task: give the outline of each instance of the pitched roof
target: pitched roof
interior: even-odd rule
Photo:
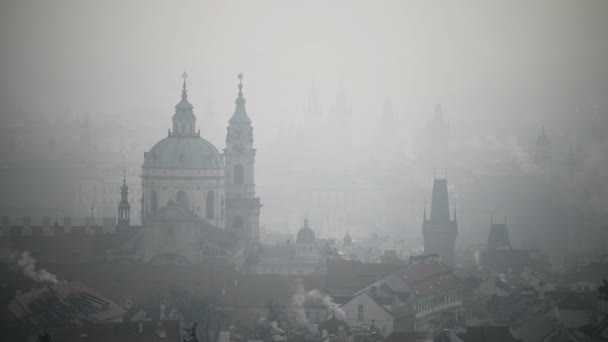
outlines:
[[[237,282],[224,288],[224,294],[218,298],[220,305],[235,308],[257,308],[264,307],[271,302],[277,302],[286,305],[290,304],[294,295],[298,290],[299,285],[306,291],[316,290],[323,291],[324,275],[243,275],[238,278]],[[314,306],[324,306],[320,300],[317,302],[309,302],[308,304]]]
[[[338,293],[351,294],[396,271],[407,266],[405,265],[370,263],[364,263],[354,260],[343,260],[335,259],[327,261],[327,269],[326,288],[328,293]]]
[[[408,286],[414,293],[418,297],[422,297],[439,292],[447,292],[457,290],[462,287],[462,281],[452,272],[451,268],[439,261],[432,260],[427,262],[422,262],[410,264],[404,269],[395,272]]]
[[[77,318],[95,322],[104,322],[119,318],[127,311],[125,309],[90,288],[79,282],[72,283],[64,283],[54,284],[17,295],[9,305],[9,309],[16,318],[22,321],[31,321],[36,323],[49,322],[68,322]]]

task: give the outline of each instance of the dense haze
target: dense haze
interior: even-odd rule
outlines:
[[[459,2],[427,1],[212,1],[3,1],[0,5],[0,112],[2,116],[2,213],[16,218],[27,214],[38,220],[44,215],[84,217],[101,200],[83,199],[77,207],[62,202],[66,175],[59,171],[27,178],[33,168],[51,168],[56,156],[80,165],[110,165],[101,177],[114,180],[116,201],[123,168],[128,169],[133,201],[137,202],[142,153],[167,134],[175,104],[179,101],[182,71],[186,70],[189,94],[203,136],[222,150],[225,145],[226,123],[234,109],[238,73],[242,72],[247,108],[255,129],[257,191],[263,203],[261,225],[266,231],[293,234],[307,215],[320,237],[341,238],[348,227],[356,239],[363,240],[373,233],[392,236],[412,249],[420,248],[423,206],[430,201],[433,167],[442,178],[447,167],[452,207],[456,201],[460,229],[457,244],[461,249],[486,240],[490,217],[508,216],[515,245],[545,249],[554,261],[565,256],[557,252],[589,245],[587,240],[567,247],[569,234],[584,232],[590,241],[603,235],[606,193],[608,86],[608,1],[475,1]],[[548,181],[533,164],[534,145],[543,125],[551,141],[555,163]],[[449,126],[448,152],[438,159],[430,158],[429,142],[439,139],[429,126],[439,103]],[[566,164],[569,151],[576,154],[577,173],[569,180],[559,168]],[[346,101],[343,114],[335,101],[342,83]],[[310,96],[317,91],[319,108],[310,109]],[[112,203],[98,216],[114,215]],[[562,236],[560,241],[544,238],[548,233]],[[606,240],[598,240],[596,248],[606,247]]]

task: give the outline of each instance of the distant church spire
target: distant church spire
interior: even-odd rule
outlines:
[[[195,130],[196,121],[196,117],[193,112],[193,106],[188,101],[187,96],[186,79],[188,76],[185,71],[181,76],[183,80],[181,99],[179,103],[175,107],[176,111],[172,118],[173,124],[173,130],[170,135],[177,136],[192,136],[196,135]]]
[[[234,123],[239,124],[237,123],[250,124],[251,121],[247,114],[245,106],[246,102],[245,98],[243,96],[243,87],[242,80],[244,76],[241,72],[238,76],[239,81],[238,88],[239,89],[237,98],[235,101],[236,105],[234,114],[229,121],[230,124]]]
[[[123,170],[123,183],[121,187],[121,200],[118,206],[118,223],[119,227],[128,227],[130,223],[130,205],[128,201],[128,187],[126,184],[126,170]]]

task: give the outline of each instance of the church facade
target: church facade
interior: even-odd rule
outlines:
[[[172,118],[172,129],[168,129],[168,135],[153,146],[148,152],[144,153],[144,162],[142,166],[142,221],[144,225],[163,207],[174,205],[193,213],[201,220],[212,226],[223,229],[234,234],[236,238],[255,243],[259,241],[259,227],[260,201],[255,195],[254,170],[255,150],[253,146],[253,127],[246,111],[241,82],[239,88],[235,111],[229,122],[226,146],[223,154],[211,143],[199,135],[201,131],[196,128],[196,117],[193,111],[193,106],[188,102],[185,75],[184,76],[181,99]]]

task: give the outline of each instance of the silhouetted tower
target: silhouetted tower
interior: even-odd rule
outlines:
[[[509,250],[511,249],[511,245],[508,230],[506,218],[504,223],[494,223],[492,218],[491,221],[491,227],[490,232],[488,237],[487,248],[489,250],[499,250],[497,249]]]
[[[346,246],[352,246],[353,242],[351,237],[349,233],[349,232],[348,228],[345,237],[344,235],[343,241],[343,245]]]
[[[123,184],[120,189],[121,189],[121,200],[118,206],[118,227],[128,227],[130,224],[130,209],[131,207],[128,201],[128,187],[126,184],[126,170],[123,175]]]
[[[543,163],[546,162],[550,162],[552,158],[551,147],[551,143],[548,137],[545,133],[544,125],[542,126],[540,135],[537,137],[536,144],[535,158],[537,162]]]
[[[441,179],[435,178],[433,186],[430,217],[427,219],[425,210],[423,221],[424,253],[429,254],[434,253],[439,254],[443,262],[450,266],[454,266],[455,258],[455,243],[457,235],[457,225],[456,212],[454,209],[454,218],[450,219],[447,182],[447,178]]]
[[[232,232],[239,238],[252,243],[259,243],[259,218],[261,205],[260,200],[255,194],[254,165],[256,150],[253,146],[253,128],[245,107],[246,100],[243,96],[242,74],[239,74],[239,90],[234,113],[229,121],[227,131],[226,146],[224,153],[226,172],[226,226],[228,231]]]

